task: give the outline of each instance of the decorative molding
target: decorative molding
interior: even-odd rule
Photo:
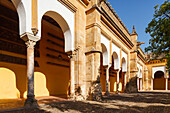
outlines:
[[[68,8],[74,13],[77,11],[77,7],[75,7],[72,3],[67,0],[58,0],[59,2]]]
[[[86,25],[86,30],[92,28],[93,27],[97,27],[101,29],[101,26],[97,23],[93,23],[91,24],[87,26]]]
[[[129,31],[125,25],[119,17],[112,7],[109,3],[109,2],[106,1],[108,0],[104,0],[105,5],[106,5],[115,17],[117,18],[121,25],[122,25],[129,35],[130,35]]]
[[[78,0],[83,6],[87,7],[88,3],[89,5],[90,0]]]
[[[101,8],[102,12],[102,16],[101,21],[103,21],[103,23],[104,23],[117,35],[119,35],[117,36],[121,38],[120,39],[124,42],[126,42],[124,43],[128,45],[131,46],[131,49],[134,45],[130,40],[123,32],[117,25],[113,20],[107,13],[103,8]],[[118,30],[118,33],[114,31],[116,30],[113,29],[114,28],[116,29],[117,32]],[[113,28],[112,27],[113,25]]]
[[[31,28],[32,32],[34,35],[35,37],[38,33],[38,29],[36,28]]]
[[[166,63],[167,62],[166,59],[161,60],[163,61],[159,60],[152,60],[147,62],[146,64],[153,64],[162,63]]]

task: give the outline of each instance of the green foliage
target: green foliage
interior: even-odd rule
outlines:
[[[166,0],[161,6],[157,5],[153,8],[155,8],[155,13],[152,20],[148,25],[148,26],[145,31],[145,32],[150,34],[151,38],[149,41],[150,46],[149,46],[145,48],[145,52],[149,52],[148,51],[152,52],[155,57],[153,58],[157,58],[159,55],[164,54],[165,54],[165,58],[168,60],[167,65],[168,70],[170,71],[170,0]]]

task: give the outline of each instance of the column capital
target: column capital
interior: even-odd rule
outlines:
[[[67,52],[68,57],[72,60],[75,61],[76,59],[76,54],[78,54],[74,51],[69,51],[71,52]]]
[[[73,60],[76,60],[76,54],[77,56],[79,49],[80,51],[80,46],[77,47],[73,50],[75,51],[71,51],[67,52],[68,57]]]
[[[121,69],[115,69],[117,73],[119,73]]]
[[[36,46],[36,41],[30,40],[26,41],[25,43],[27,46],[27,48],[34,49],[35,44]]]

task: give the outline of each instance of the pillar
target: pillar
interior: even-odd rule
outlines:
[[[155,78],[152,78],[151,81],[151,90],[153,90],[153,79]]]
[[[86,46],[85,50],[86,60],[86,89],[87,99],[98,100],[102,100],[102,93],[100,81],[100,68],[101,44],[101,14],[99,11],[97,6],[100,5],[95,1],[99,1],[97,0],[91,0],[91,3],[89,7],[89,10],[86,11]]]
[[[168,81],[169,75],[169,71],[167,69],[166,74],[167,72],[166,77],[166,90],[168,90]]]
[[[70,79],[71,77],[70,84],[70,98],[74,98],[75,94],[75,72],[74,74],[75,70],[74,72],[75,67],[74,69],[75,63],[75,56],[72,52],[70,55],[67,56],[70,58]]]
[[[140,86],[139,82],[140,84],[139,79],[139,77],[137,77],[137,88],[138,92],[140,89],[139,84]]]
[[[124,92],[126,88],[127,77],[126,79],[127,76],[126,73],[128,72],[124,72]]]
[[[168,78],[164,78],[166,79],[166,90],[168,90]]]
[[[119,93],[119,74],[120,70],[118,70],[117,73],[117,93]]]
[[[34,47],[36,43],[35,41],[29,40],[27,42],[26,40],[27,50],[27,98],[25,102],[25,107],[38,106],[37,101],[35,98],[34,91]]]
[[[105,94],[109,96],[110,95],[109,92],[109,67],[106,67],[106,93]]]

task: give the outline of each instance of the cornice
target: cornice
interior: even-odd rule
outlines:
[[[111,18],[110,16],[109,18],[109,14],[108,16],[106,12],[103,12],[101,17],[101,21],[107,25],[117,36],[118,34],[118,38],[119,36],[121,40],[131,48],[135,45],[129,40],[129,39],[123,32],[115,23]]]
[[[137,55],[145,64],[146,62],[146,60],[140,52],[141,51],[137,50]]]
[[[97,27],[101,29],[101,26],[97,23],[93,23],[91,24],[87,26],[86,25],[86,30],[92,28],[93,27]]]
[[[74,13],[78,10],[76,6],[73,5],[75,4],[73,4],[67,0],[58,0],[59,2],[68,8]]]
[[[109,8],[113,15],[117,18],[121,25],[122,25],[129,35],[130,35],[129,31],[125,25],[119,17],[112,7],[109,3],[109,2],[106,1],[108,0],[104,0],[105,5]]]

